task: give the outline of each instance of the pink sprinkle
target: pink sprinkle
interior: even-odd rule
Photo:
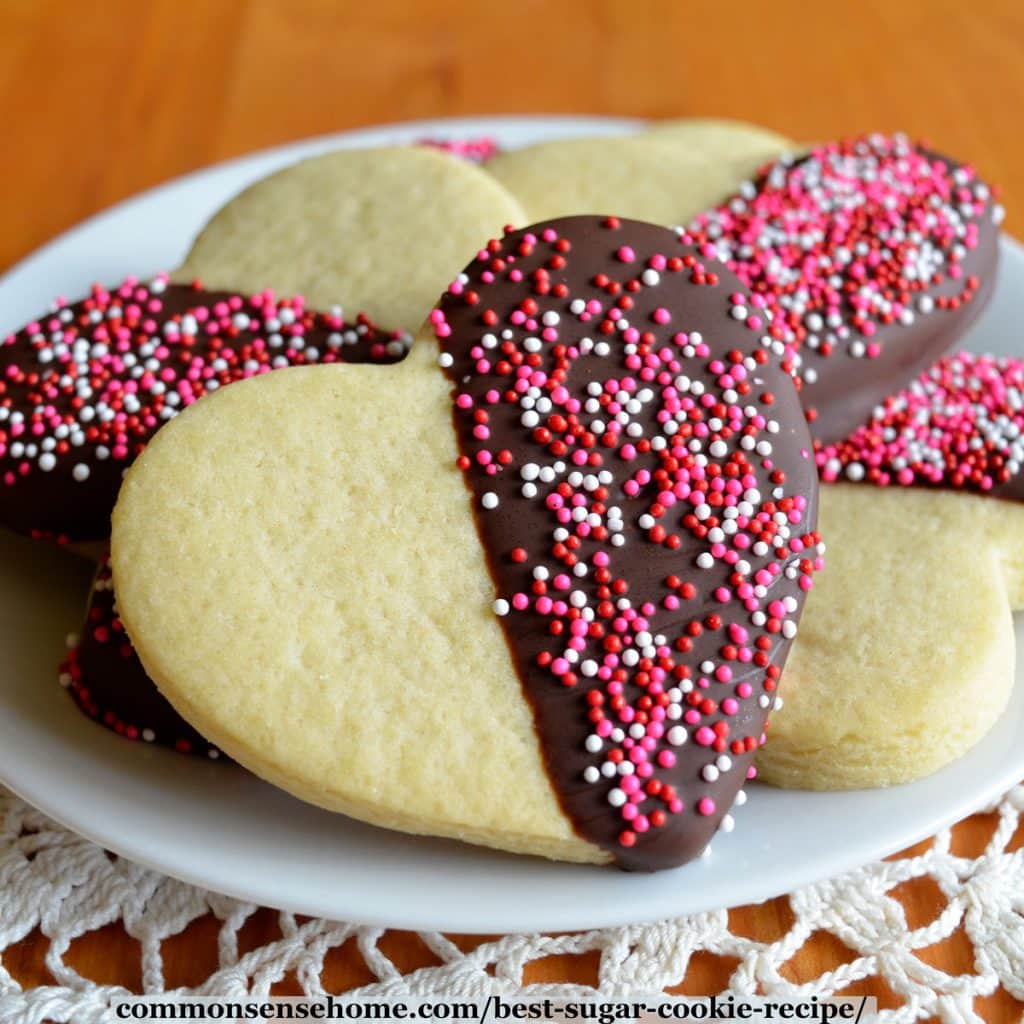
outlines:
[[[696,732],[694,736],[695,741],[702,746],[711,746],[714,742],[716,738],[715,732],[708,726],[701,726]]]

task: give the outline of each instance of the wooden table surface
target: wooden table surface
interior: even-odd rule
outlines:
[[[463,1],[371,3],[310,0],[116,0],[90,4],[61,0],[0,0],[0,103],[8,146],[0,192],[0,270],[77,221],[130,194],[213,161],[301,137],[375,123],[444,115],[529,112],[602,113],[653,117],[712,114],[755,120],[802,141],[873,129],[902,129],[976,165],[1003,188],[1008,230],[1024,235],[1024,5],[1017,0],[971,4],[932,0],[865,0],[855,6],[776,1],[771,4],[528,0],[501,6]],[[67,960],[95,979],[139,986],[135,944],[109,927],[77,940]],[[168,984],[196,984],[214,965],[215,923],[208,919],[164,947]],[[734,931],[769,940],[787,927],[790,910],[782,899],[730,913]],[[4,964],[24,985],[47,984],[46,940],[36,933],[5,953]],[[795,981],[852,958],[840,943],[820,934],[811,938],[785,971]],[[680,982],[687,993],[719,991],[733,964],[702,954]],[[531,967],[528,980],[594,980],[595,960],[553,957]],[[921,953],[921,958],[947,971],[971,973],[973,953],[960,934]],[[932,920],[944,904],[936,886],[924,884],[901,889],[912,925]],[[367,980],[356,955],[332,957],[324,982],[336,991]],[[979,1014],[991,1022],[1018,1021],[1024,1007],[1001,991],[976,1003]],[[432,960],[416,936],[395,932],[384,944],[409,969]],[[957,828],[956,850],[980,852],[994,824],[987,816],[974,816]],[[255,945],[275,935],[274,915],[266,911],[245,932]],[[884,984],[867,982],[850,988],[895,1005]]]

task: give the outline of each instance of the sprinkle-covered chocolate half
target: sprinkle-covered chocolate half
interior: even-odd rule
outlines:
[[[557,220],[508,234],[484,249],[452,286],[433,315],[443,366],[452,381],[460,459],[498,595],[495,604],[535,722],[548,772],[565,812],[580,835],[610,852],[623,868],[649,870],[678,865],[703,851],[716,829],[733,827],[729,811],[752,769],[788,649],[823,549],[815,529],[817,480],[810,439],[794,383],[763,341],[764,328],[730,316],[728,297],[741,287],[732,273],[687,245],[671,230],[637,222],[585,216]]]
[[[990,189],[973,170],[911,143],[905,136],[873,134],[818,146],[802,157],[779,160],[719,207],[696,218],[683,234],[704,256],[724,261],[743,283],[732,297],[731,314],[766,331],[799,384],[813,438],[826,444],[840,440],[859,425],[875,405],[929,365],[952,346],[982,308],[993,287],[998,256],[998,225],[1003,217]]]
[[[81,635],[70,639],[66,659],[60,667],[60,680],[83,713],[125,738],[169,747],[179,752],[217,759],[224,756],[177,713],[148,676],[130,643],[117,612],[110,567],[108,558],[98,567]]]
[[[408,349],[408,335],[380,331],[362,316],[346,323],[340,309],[318,312],[307,309],[301,298],[277,299],[270,292],[249,296],[205,291],[198,285],[170,283],[163,274],[145,283],[130,278],[113,290],[95,286],[88,297],[71,305],[59,299],[49,313],[4,339],[0,349],[0,523],[28,535],[67,541],[101,540],[110,535],[110,514],[125,471],[163,423],[205,394],[229,383],[286,366],[333,362],[398,361]]]
[[[818,447],[815,455],[823,482],[842,480],[888,486],[929,486],[967,491],[1015,500],[1024,500],[1024,360],[962,352],[943,358],[905,388],[884,400],[864,423],[841,442]]]

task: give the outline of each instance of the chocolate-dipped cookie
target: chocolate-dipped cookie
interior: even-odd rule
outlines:
[[[681,863],[704,849],[747,779],[822,548],[814,526],[817,482],[807,429],[794,385],[752,327],[728,315],[735,279],[663,228],[611,218],[579,217],[539,225],[490,243],[452,285],[432,319],[438,342],[422,335],[399,366],[310,366],[249,380],[197,404],[162,430],[130,471],[114,514],[113,556],[120,611],[146,668],[175,706],[220,748],[265,778],[312,802],[386,826],[559,858],[654,870]]]
[[[105,560],[98,568],[89,597],[88,608],[80,635],[70,638],[67,658],[60,667],[60,680],[83,713],[125,738],[168,747],[182,753],[220,759],[220,751],[206,740],[176,712],[148,677],[131,645],[117,611],[109,560]]]
[[[885,400],[845,439],[816,449],[821,478],[821,524],[829,539],[830,569],[811,597],[787,673],[786,705],[774,717],[771,743],[758,756],[766,780],[792,788],[852,788],[908,782],[943,767],[982,741],[1007,704],[1015,679],[1015,637],[1012,611],[1024,608],[1024,442],[1024,363],[1019,359],[961,352],[944,358]]]
[[[131,278],[111,290],[96,285],[88,297],[73,304],[57,303],[51,313],[6,338],[0,352],[0,522],[24,534],[66,541],[98,540],[109,534],[109,518],[126,468],[165,422],[191,403],[225,385],[285,366],[344,360],[398,361],[408,349],[409,335],[381,331],[363,317],[347,323],[339,311],[319,313],[307,309],[302,299],[275,299],[271,293],[244,295],[207,291],[198,284],[177,284],[160,275],[144,283]]]
[[[886,486],[926,486],[974,492],[1017,501],[1024,499],[1024,362],[1018,358],[960,352],[940,360],[900,391],[885,398],[861,424],[839,443],[817,446],[815,456],[822,480],[830,483],[840,479]]]
[[[799,384],[813,438],[825,444],[842,440],[879,403],[949,349],[982,309],[993,287],[998,256],[998,228],[1003,212],[972,167],[938,155],[900,135],[874,134],[819,145],[800,157],[783,157],[720,206],[695,218],[684,234],[706,256],[724,261],[745,284],[734,296],[732,315],[766,327]]]

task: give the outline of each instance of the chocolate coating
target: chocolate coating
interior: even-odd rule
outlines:
[[[71,305],[62,305],[6,339],[0,349],[0,523],[23,534],[66,542],[104,540],[110,534],[110,516],[125,471],[164,421],[208,391],[279,366],[326,362],[397,361],[408,348],[405,336],[380,332],[361,317],[347,325],[338,314],[309,312],[299,300],[276,301],[268,294],[252,297],[205,291],[197,285],[174,284],[159,276],[146,286],[130,280],[111,292],[96,286],[89,297]]]
[[[434,320],[456,397],[455,426],[482,542],[494,578],[505,635],[534,716],[544,760],[560,804],[579,835],[611,853],[620,868],[649,871],[678,865],[701,853],[728,813],[752,765],[817,555],[816,514],[817,479],[802,409],[791,378],[769,354],[761,334],[729,316],[729,296],[740,284],[725,267],[698,258],[672,231],[644,223],[574,216],[510,233],[472,263],[444,297]],[[766,506],[777,512],[802,505],[791,539],[725,561],[720,551],[709,568],[699,567],[713,545],[707,531],[752,518]],[[616,728],[641,726],[661,733],[632,773],[610,777],[604,764],[639,744],[610,736],[593,752],[596,707]],[[662,508],[660,490],[687,478],[710,493],[709,501]],[[728,521],[726,493],[713,488],[713,479],[745,481],[748,516]],[[630,777],[662,793],[639,801],[630,821],[615,802]],[[574,621],[587,623],[574,663],[560,664]],[[561,521],[551,503],[557,499],[594,517]],[[754,622],[756,609],[790,601],[781,619]],[[751,582],[760,571],[766,583],[758,596],[738,597],[739,579]],[[694,403],[669,432],[665,417],[678,401]],[[738,553],[743,527],[726,536],[721,547]],[[539,605],[541,591],[567,606],[546,612]],[[751,426],[761,414],[778,424],[777,433]],[[579,477],[573,476],[575,450],[589,453]],[[737,367],[735,389],[723,381],[722,366]],[[664,740],[677,725],[688,734],[676,745]],[[621,400],[622,431],[607,429]],[[753,451],[770,436],[771,458]],[[683,806],[673,811],[665,794],[673,792]],[[633,711],[615,708],[618,695]]]

